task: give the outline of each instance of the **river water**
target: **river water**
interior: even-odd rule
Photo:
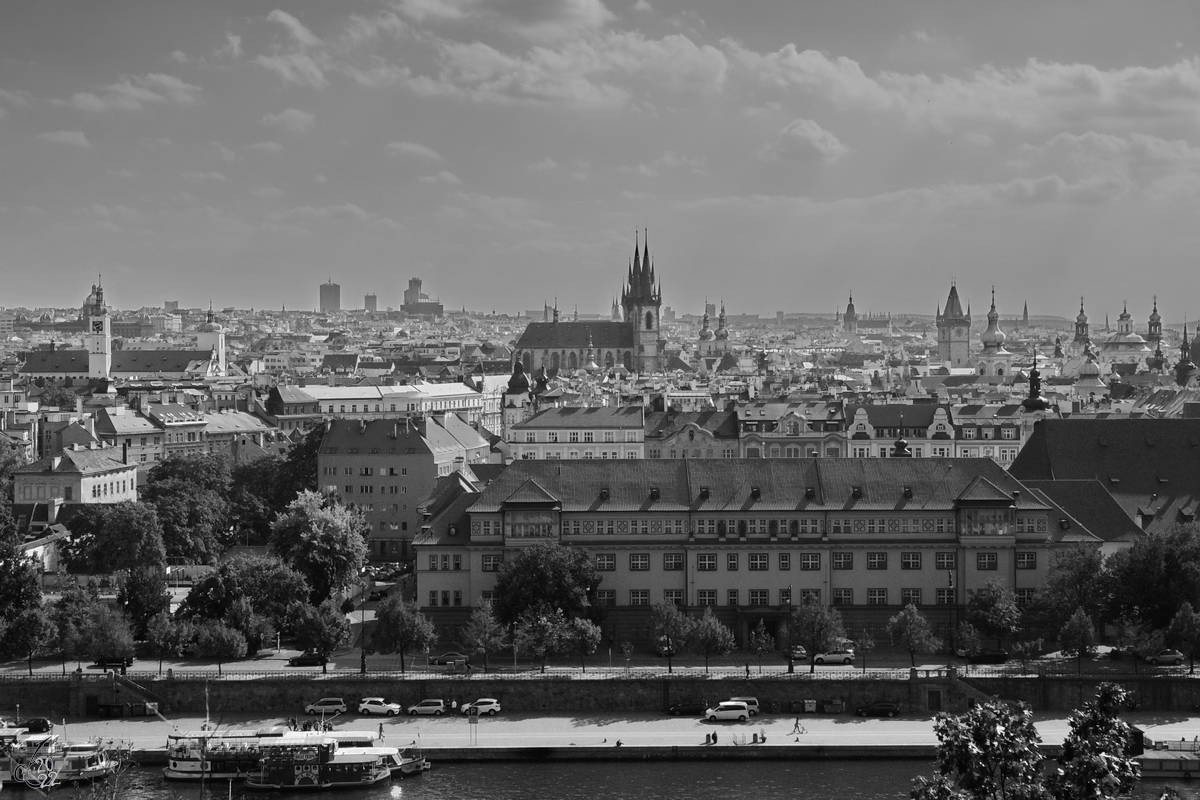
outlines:
[[[237,783],[207,784],[203,799],[198,783],[164,782],[156,769],[135,770],[114,781],[92,787],[54,790],[53,797],[76,800],[213,800],[274,797],[283,800],[318,797],[363,800],[525,800],[529,798],[575,800],[689,800],[792,797],[846,800],[897,800],[908,797],[913,777],[931,773],[931,764],[920,761],[871,761],[856,761],[645,763],[483,763],[438,765],[421,777],[384,783],[368,789],[307,793],[276,793],[244,792]],[[1156,800],[1166,784],[1146,782],[1133,795],[1140,800]],[[1200,787],[1188,783],[1172,782],[1183,798],[1200,800]],[[37,797],[36,792],[24,791],[22,796]]]

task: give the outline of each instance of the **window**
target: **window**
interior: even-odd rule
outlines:
[[[955,602],[955,590],[951,588],[936,588],[936,605],[953,605]]]
[[[738,589],[729,589],[727,592],[727,605],[732,606],[737,606],[739,603]]]
[[[498,572],[500,567],[502,556],[497,554],[486,554],[482,556],[482,571],[487,572]]]
[[[648,553],[635,553],[630,555],[630,571],[648,571],[650,567],[650,558]]]
[[[976,439],[976,428],[963,427],[963,434],[965,439]]]
[[[902,570],[921,570],[921,552],[901,552],[901,566]]]
[[[791,567],[791,553],[779,553],[779,571],[789,571]]]
[[[887,605],[887,588],[867,588],[867,605]]]
[[[682,590],[674,589],[666,589],[663,594],[664,594],[664,603],[672,604],[678,606],[683,604],[683,595]]]
[[[836,570],[848,570],[853,569],[853,553],[847,552],[836,552],[832,554],[832,568]]]
[[[435,589],[429,592],[429,606],[437,607],[438,603],[438,593]]]
[[[752,571],[764,571],[769,569],[769,556],[765,553],[751,553],[748,557],[749,569]]]
[[[749,590],[749,603],[753,606],[764,606],[769,604],[769,590]]]
[[[1016,599],[1017,605],[1023,607],[1029,605],[1034,599],[1036,590],[1032,588],[1021,588],[1015,590]]]
[[[595,568],[599,571],[615,571],[615,554],[609,553],[604,553],[595,555]]]
[[[821,593],[819,589],[802,589],[800,593],[802,601],[808,602],[811,598],[811,602],[819,603],[821,598]]]
[[[956,554],[953,552],[938,552],[935,556],[936,569],[940,571],[947,570],[952,570],[956,568]]]
[[[438,570],[438,559],[437,555],[430,554],[429,559],[429,570],[434,571]]]
[[[901,604],[906,606],[909,604],[918,605],[922,605],[922,590],[919,588],[901,588]]]
[[[994,571],[998,569],[998,554],[994,552],[982,552],[977,554],[977,570],[984,571]]]
[[[697,571],[717,571],[717,554],[698,554],[697,559]]]
[[[461,590],[454,590],[453,595],[453,606],[462,606],[462,594]]]
[[[738,563],[739,557],[737,553],[727,553],[727,571],[738,571]]]
[[[1036,552],[1016,552],[1016,569],[1036,569],[1037,557]]]
[[[867,555],[867,569],[872,570],[887,570],[887,552],[869,552]]]
[[[611,607],[616,605],[615,590],[607,589],[608,590],[602,589],[597,591],[597,601],[598,605]]]
[[[461,555],[455,554],[453,557],[453,570],[457,571],[461,569],[462,559]]]
[[[715,606],[717,602],[716,594],[716,590],[710,589],[697,590],[697,604],[701,606]]]
[[[1011,440],[1016,438],[1016,430],[1013,428],[1002,428],[1001,430],[1003,439],[1007,439]]]
[[[663,567],[664,571],[681,571],[683,568],[683,553],[665,553],[663,556]]]
[[[800,569],[803,571],[813,571],[821,569],[821,557],[820,553],[804,553],[800,555]]]
[[[449,560],[449,555],[441,555],[441,569],[444,571],[448,571],[450,567]]]
[[[649,591],[642,589],[634,589],[630,591],[630,606],[644,606],[649,605]]]
[[[579,431],[569,431],[569,442],[574,443],[579,443]]]
[[[832,593],[833,605],[853,605],[853,590],[849,588],[835,588]]]
[[[791,605],[792,599],[792,591],[790,587],[788,588],[784,588],[780,590],[780,601],[781,605]]]

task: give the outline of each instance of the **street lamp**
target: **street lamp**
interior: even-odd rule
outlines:
[[[365,675],[367,671],[367,667],[365,647],[365,613],[366,583],[361,584],[362,590],[360,597],[360,673]]]

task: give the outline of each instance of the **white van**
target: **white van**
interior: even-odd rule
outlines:
[[[738,701],[723,701],[705,711],[705,718],[712,723],[719,720],[733,720],[746,722],[751,713],[746,703]]]
[[[730,701],[745,703],[751,716],[755,716],[759,714],[759,703],[756,697],[731,697]]]

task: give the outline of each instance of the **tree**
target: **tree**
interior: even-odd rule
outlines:
[[[1145,625],[1154,630],[1164,630],[1185,601],[1200,606],[1200,532],[1195,524],[1186,524],[1163,532],[1151,533],[1137,540],[1131,547],[1115,552],[1106,559],[1105,566],[1109,584],[1120,589],[1111,592],[1108,613],[1108,619],[1126,618]]]
[[[985,635],[996,637],[998,647],[1002,647],[1003,637],[1016,634],[1020,629],[1020,610],[1017,604],[1015,592],[1006,586],[1001,579],[993,579],[982,588],[974,592],[968,602],[968,611],[969,621]]]
[[[689,649],[703,656],[705,664],[706,675],[709,669],[709,661],[711,657],[723,656],[731,652],[737,644],[733,632],[715,617],[710,606],[706,606],[704,613],[695,623],[691,630],[687,643]]]
[[[195,642],[195,648],[199,657],[217,660],[218,674],[222,674],[222,666],[224,662],[245,657],[247,653],[247,643],[242,633],[217,620],[209,620],[198,627]]]
[[[170,607],[171,597],[168,587],[164,570],[158,567],[137,567],[131,571],[118,593],[117,601],[128,616],[137,637],[144,637],[147,624],[154,616]]]
[[[758,672],[762,673],[762,657],[768,653],[775,650],[775,638],[767,631],[764,620],[760,619],[758,623],[751,632],[748,642],[749,649],[756,657],[758,664]]]
[[[600,626],[584,618],[574,618],[565,623],[563,634],[565,649],[573,652],[581,658],[581,671],[586,672],[585,658],[595,653],[602,639],[602,631]]]
[[[7,512],[7,506],[13,502],[13,472],[26,463],[25,452],[12,441],[5,437],[0,437],[0,507],[4,507]],[[9,515],[8,522],[10,525],[12,521]],[[12,531],[15,535],[15,526]],[[4,530],[0,526],[0,531]]]
[[[525,652],[540,660],[541,673],[545,672],[547,657],[563,651],[566,646],[566,627],[568,621],[560,609],[551,609],[543,604],[529,609],[520,617],[515,628],[514,641],[521,651]]]
[[[250,462],[235,465],[232,469],[232,479],[228,496],[230,518],[239,527],[235,538],[255,544],[264,544],[269,540],[272,524],[298,494],[296,490],[287,491],[283,484],[284,478],[285,458],[275,455],[267,455]]]
[[[88,655],[88,634],[94,609],[99,605],[98,590],[94,583],[89,583],[87,587],[69,586],[63,592],[59,600],[52,605],[51,614],[57,629],[58,637],[57,645],[63,661],[63,672],[66,672],[66,661],[70,659],[79,661]]]
[[[1083,544],[1055,553],[1046,579],[1038,593],[1038,603],[1045,609],[1050,619],[1061,621],[1081,607],[1094,621],[1099,619],[1108,601],[1107,582],[1102,579],[1104,572],[1104,558],[1098,547]]]
[[[371,529],[363,511],[342,506],[334,495],[305,491],[289,504],[285,513],[272,526],[272,542],[278,555],[306,577],[311,588],[310,602],[318,604],[357,582],[359,573],[368,555],[367,539]]]
[[[931,653],[941,647],[941,641],[934,635],[932,627],[926,618],[914,604],[910,603],[898,613],[889,619],[886,629],[894,644],[897,643],[910,653],[910,666],[915,667],[915,656],[916,652]]]
[[[859,636],[854,642],[857,650],[862,656],[862,667],[864,674],[867,667],[867,654],[876,648],[876,642],[873,636],[868,629],[864,627],[861,631]]]
[[[326,658],[346,643],[350,637],[351,625],[345,614],[340,611],[331,600],[327,600],[317,607],[297,602],[289,608],[289,623],[298,645],[305,649],[316,652]]]
[[[845,638],[846,634],[840,613],[835,609],[820,603],[812,594],[806,595],[802,604],[792,610],[788,626],[793,642],[801,644],[807,649],[810,660],[810,673],[815,673],[815,659],[817,654],[837,648]]]
[[[219,492],[179,479],[172,479],[154,484],[143,494],[144,500],[154,507],[162,524],[164,546],[168,556],[189,563],[213,564],[233,542],[229,530],[229,505]]]
[[[528,610],[541,607],[561,610],[564,616],[570,618],[588,615],[594,605],[596,591],[601,579],[590,556],[581,548],[563,546],[553,542],[540,542],[520,550],[515,558],[505,563],[498,577],[495,592],[496,617],[505,625],[514,625]]]
[[[39,585],[40,565],[36,558],[31,558],[25,554],[15,526],[9,518],[0,520],[0,619],[13,619],[25,610],[37,607],[41,604],[41,591]],[[0,504],[0,515],[7,516],[7,507]]]
[[[385,598],[376,609],[376,626],[371,639],[373,649],[382,653],[399,653],[401,658],[401,672],[405,672],[405,653],[425,650],[437,639],[433,623],[421,613],[415,603],[406,603],[398,592]]]
[[[306,433],[303,439],[291,448],[278,471],[277,497],[284,507],[304,492],[318,490],[318,456],[325,431],[324,426],[318,425]]]
[[[1059,634],[1059,640],[1064,655],[1077,658],[1077,672],[1081,672],[1081,661],[1083,656],[1095,653],[1096,635],[1091,619],[1081,606],[1072,615],[1063,626]]]
[[[264,615],[257,613],[249,599],[243,597],[236,600],[230,608],[224,619],[227,625],[242,634],[246,641],[247,655],[252,656],[269,645],[276,636],[276,631],[270,619]]]
[[[506,638],[505,631],[496,618],[491,603],[485,601],[474,607],[463,632],[464,645],[469,653],[482,653],[484,658],[484,667],[485,673],[489,666],[488,658],[490,652],[496,651],[504,646]]]
[[[681,612],[674,603],[661,603],[653,606],[651,610],[651,621],[656,645],[667,659],[669,674],[673,671],[673,658],[679,650],[682,650],[695,623],[691,618]]]
[[[74,411],[79,395],[62,384],[54,381],[45,381],[41,392],[36,398],[40,408],[47,408],[52,407],[67,411]]]
[[[1117,649],[1113,652],[1120,654],[1126,652],[1131,655],[1135,674],[1138,673],[1139,658],[1157,652],[1162,649],[1165,643],[1165,635],[1163,631],[1153,629],[1129,616],[1122,616],[1115,622]]]
[[[1166,634],[1166,641],[1188,655],[1189,661],[1189,674],[1194,674],[1195,660],[1196,656],[1200,651],[1200,614],[1194,611],[1192,604],[1185,602],[1172,619]]]
[[[1131,795],[1139,775],[1138,766],[1129,756],[1130,727],[1117,716],[1128,699],[1127,691],[1115,684],[1106,682],[1099,685],[1096,699],[1071,714],[1068,733],[1057,761],[1058,769],[1045,781],[1051,796],[1058,800],[1089,800],[1102,797],[1127,797]]]
[[[183,656],[195,638],[195,629],[191,622],[185,619],[175,620],[168,611],[164,610],[156,614],[148,623],[146,629],[146,641],[151,655],[159,658],[159,671],[161,674],[163,658],[178,658]]]
[[[1018,642],[1013,646],[1012,651],[1013,655],[1021,661],[1023,673],[1029,671],[1029,661],[1042,651],[1044,642],[1041,638]]]
[[[124,501],[116,504],[86,504],[79,506],[67,524],[72,536],[62,544],[63,555],[73,570],[94,574],[101,574],[143,567],[166,567],[166,556],[161,527],[155,510],[152,506],[138,502]]]
[[[35,657],[51,653],[57,636],[57,629],[50,613],[39,605],[23,610],[8,622],[2,639],[3,651],[9,654],[26,658],[28,662],[28,672],[32,675],[32,661]]]
[[[135,654],[135,646],[133,636],[128,619],[122,611],[106,604],[98,603],[92,607],[89,627],[84,633],[87,654],[97,662],[107,659],[118,658],[132,658]]]
[[[939,741],[935,774],[932,779],[916,778],[911,796],[916,800],[958,800],[1004,798],[1031,800],[1042,797],[1040,766],[1042,758],[1039,749],[1040,738],[1034,726],[1029,708],[1023,704],[1013,706],[997,699],[978,704],[963,715],[938,714],[934,728]]]
[[[310,597],[310,587],[304,575],[275,556],[236,556],[221,563],[215,572],[208,575],[191,589],[180,608],[181,616],[194,619],[223,619],[236,599],[244,597],[250,601],[255,611],[269,617],[277,628],[285,628],[285,619],[289,605],[298,597],[306,598]]]

